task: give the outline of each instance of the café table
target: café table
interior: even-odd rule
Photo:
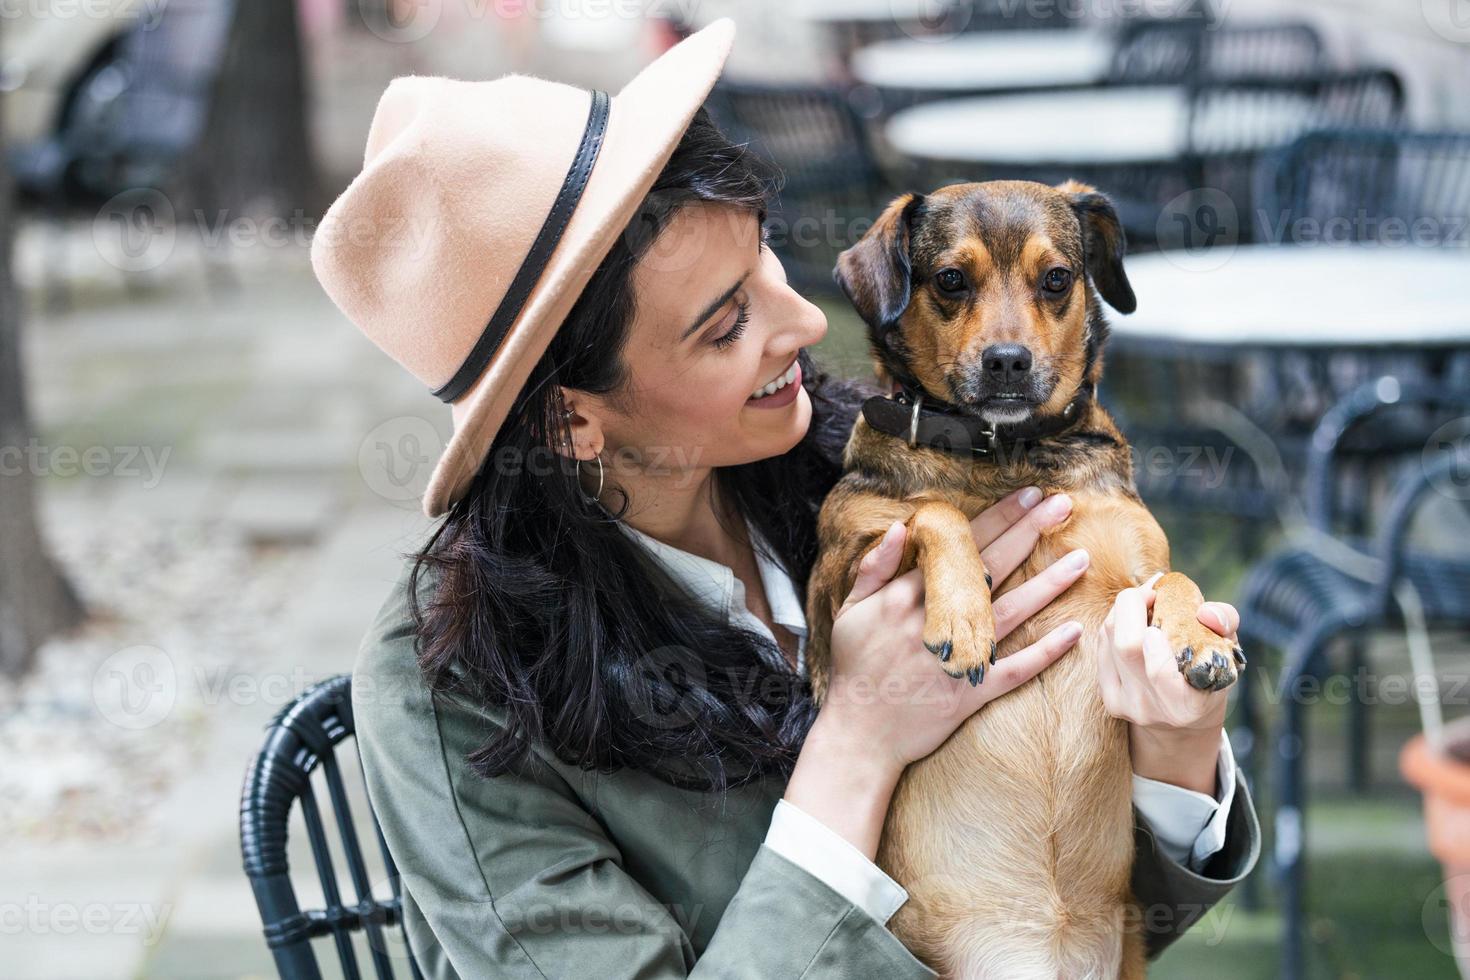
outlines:
[[[1229,100],[1213,100],[1201,115],[1192,115],[1188,91],[1181,85],[1078,88],[1041,93],[978,96],[932,101],[894,113],[884,128],[885,137],[894,150],[908,158],[1006,166],[1168,164],[1178,160],[1190,147],[1191,133],[1209,133],[1216,128],[1210,113],[1230,111]],[[1259,148],[1289,139],[1307,122],[1314,108],[1306,96],[1299,99],[1278,99],[1254,108],[1251,132],[1264,141]],[[1251,149],[1237,143],[1234,150]]]
[[[1115,45],[1110,35],[1100,31],[1023,30],[964,34],[942,39],[912,39],[884,41],[861,48],[852,55],[849,69],[856,81],[881,89],[968,93],[1009,91],[1098,84],[1106,78]]]
[[[1226,354],[1238,350],[1292,350],[1321,355],[1351,350],[1470,352],[1470,304],[1460,287],[1470,275],[1470,248],[1420,248],[1406,242],[1383,244],[1255,245],[1145,254],[1129,257],[1124,265],[1138,300],[1138,310],[1131,315],[1112,314],[1112,337],[1127,348],[1156,347]]]

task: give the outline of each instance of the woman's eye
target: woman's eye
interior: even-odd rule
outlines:
[[[1069,270],[1062,268],[1055,268],[1048,271],[1043,279],[1043,289],[1048,292],[1058,294],[1066,292],[1072,284],[1072,274]]]
[[[943,292],[954,293],[965,289],[965,280],[963,275],[959,270],[952,268],[947,268],[938,272],[935,277],[936,284]]]

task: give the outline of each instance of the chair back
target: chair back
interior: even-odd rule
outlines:
[[[838,253],[858,239],[892,195],[872,150],[865,120],[853,104],[847,89],[835,86],[770,84],[731,79],[718,82],[706,103],[714,121],[733,142],[745,145],[780,173],[780,190],[770,216],[772,247],[782,256],[794,284],[805,289],[832,291],[831,273]]]
[[[403,928],[401,891],[395,866],[369,806],[367,817],[392,889],[389,897],[375,898],[336,750],[354,735],[350,677],[342,674],[313,686],[277,715],[267,731],[263,747],[247,771],[241,796],[240,835],[243,863],[261,915],[265,939],[281,977],[290,980],[318,980],[322,976],[311,940],[331,936],[343,976],[353,980],[361,976],[352,934],[364,934],[375,977],[381,979],[394,977],[386,930]],[[325,908],[301,910],[291,878],[287,857],[288,827],[293,808],[299,808],[325,903]],[[317,774],[326,791],[355,900],[345,902],[329,843],[327,823],[312,780]],[[409,954],[407,973],[417,980],[422,974]],[[407,950],[407,931],[403,931],[403,950]]]
[[[77,157],[78,180],[89,193],[101,197],[135,187],[161,187],[173,173],[178,160],[197,143],[203,133],[236,8],[235,0],[169,0],[154,13],[143,18],[120,40],[114,74],[117,83],[96,87],[69,120],[65,137]]]
[[[1470,248],[1470,132],[1408,133],[1377,130],[1336,129],[1311,132],[1277,153],[1261,171],[1263,219],[1288,229],[1307,221],[1334,243],[1371,242],[1383,244]]]
[[[1164,84],[1250,78],[1291,77],[1321,72],[1325,66],[1325,49],[1317,29],[1304,22],[1282,22],[1236,26],[1215,26],[1201,20],[1145,21],[1130,22],[1121,30],[1109,73],[1110,82]]]

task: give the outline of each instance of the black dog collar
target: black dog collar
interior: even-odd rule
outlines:
[[[877,431],[902,439],[911,447],[921,446],[964,456],[990,458],[998,454],[1002,446],[1034,442],[1061,434],[1074,426],[1083,415],[1085,407],[1096,397],[1093,385],[1087,382],[1059,415],[1008,425],[994,426],[959,407],[904,386],[891,396],[876,396],[865,401],[862,407],[863,418]]]

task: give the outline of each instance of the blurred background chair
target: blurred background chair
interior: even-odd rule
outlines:
[[[401,928],[409,976],[422,977],[408,949],[402,914],[402,893],[396,869],[369,806],[368,818],[391,888],[391,897],[375,899],[336,750],[355,735],[350,676],[342,675],[312,686],[280,713],[268,730],[263,747],[247,771],[240,803],[240,842],[244,866],[259,909],[267,943],[283,980],[318,980],[321,974],[311,940],[331,936],[342,974],[351,979],[361,975],[352,935],[365,935],[374,974],[381,980],[395,976],[385,931]],[[291,812],[299,806],[326,907],[301,910],[287,860],[287,838]],[[339,835],[339,857],[344,861],[357,900],[352,905],[344,902],[323,812],[311,783],[318,774],[325,785]]]
[[[135,24],[88,69],[65,103],[54,130],[41,140],[12,149],[10,163],[21,202],[35,208],[47,222],[56,227],[74,213],[91,218],[102,203],[124,192],[169,191],[181,173],[179,169],[204,132],[217,74],[234,13],[234,0],[172,0]],[[62,251],[58,244],[49,293],[54,303],[64,303]]]
[[[1129,21],[1120,28],[1107,79],[1114,84],[1138,84],[1183,83],[1236,78],[1289,77],[1321,71],[1327,67],[1325,48],[1319,32],[1306,22],[1288,21],[1239,25],[1214,25],[1192,20],[1148,20]]]
[[[888,182],[872,151],[865,121],[854,106],[849,88],[833,85],[776,85],[722,78],[706,103],[715,121],[736,142],[743,143],[781,172],[781,184],[774,210],[767,218],[771,246],[782,259],[791,280],[799,289],[828,293],[836,291],[831,277],[838,253],[857,241],[896,191]]]
[[[1470,626],[1470,559],[1461,547],[1432,547],[1409,537],[1413,522],[1429,502],[1450,503],[1470,513],[1470,488],[1464,484],[1470,463],[1464,436],[1436,444],[1432,437],[1442,424],[1470,410],[1470,392],[1382,378],[1358,389],[1328,412],[1312,438],[1308,496],[1310,527],[1303,540],[1263,559],[1248,573],[1239,602],[1243,638],[1255,653],[1262,645],[1282,654],[1272,700],[1281,707],[1272,731],[1273,871],[1280,883],[1283,920],[1281,976],[1304,976],[1305,712],[1312,695],[1305,682],[1320,682],[1332,672],[1334,656],[1347,652],[1346,674],[1355,685],[1363,668],[1361,639],[1367,630],[1406,625],[1413,629]],[[1394,486],[1379,519],[1337,513],[1335,486],[1339,451],[1354,432],[1384,413],[1406,410],[1423,421],[1421,451],[1383,458],[1383,470]],[[1260,737],[1254,691],[1256,682],[1241,685],[1241,721],[1251,734],[1240,753],[1242,766],[1254,774]],[[1355,691],[1348,714],[1359,735],[1349,738],[1348,772],[1363,765],[1364,691]],[[1335,533],[1343,520],[1362,534]],[[1256,656],[1251,669],[1259,673],[1266,659]]]

